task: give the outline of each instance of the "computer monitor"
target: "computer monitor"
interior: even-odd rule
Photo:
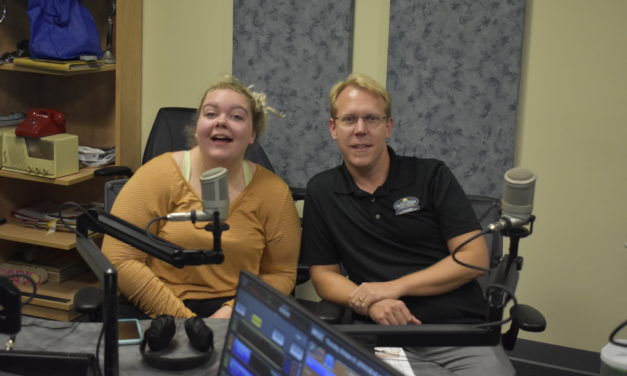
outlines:
[[[283,295],[249,272],[243,271],[240,277],[237,295],[232,316],[228,328],[218,375],[360,375],[379,376],[400,374],[373,354],[316,317],[289,297]]]

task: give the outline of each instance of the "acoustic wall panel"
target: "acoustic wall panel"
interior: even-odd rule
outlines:
[[[293,186],[303,186],[316,173],[334,166],[341,162],[341,156],[328,131],[329,112],[327,94],[332,85],[350,74],[354,6],[352,0],[327,0],[305,1],[281,0],[235,0],[234,5],[234,31],[233,74],[246,84],[253,84],[255,89],[266,93],[269,105],[285,113],[284,119],[270,114],[268,130],[259,140],[274,166],[277,174]]]
[[[525,0],[391,0],[388,70],[387,86],[392,96],[395,127],[390,143],[398,153],[442,159],[449,165],[468,193],[500,196],[502,191],[502,178],[505,171],[513,167],[525,8]]]

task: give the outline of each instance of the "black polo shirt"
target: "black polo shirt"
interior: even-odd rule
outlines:
[[[445,242],[456,236],[481,228],[463,190],[447,166],[439,160],[399,156],[388,146],[391,161],[389,175],[384,184],[371,194],[358,188],[344,164],[316,175],[308,183],[304,209],[301,257],[304,263],[310,265],[325,265],[342,263],[350,279],[356,283],[392,280],[428,267],[451,254]],[[415,316],[424,322],[476,322],[485,319],[485,306],[480,287],[475,280],[457,289],[439,296],[402,298]]]

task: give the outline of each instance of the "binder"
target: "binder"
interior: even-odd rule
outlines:
[[[16,67],[22,67],[36,69],[58,71],[63,71],[67,72],[71,71],[88,70],[95,70],[99,69],[104,65],[98,61],[84,61],[80,60],[66,61],[40,60],[33,60],[35,59],[20,57],[22,58],[14,58],[13,62]]]

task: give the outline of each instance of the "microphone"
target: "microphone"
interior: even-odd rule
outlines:
[[[178,213],[173,213],[167,214],[166,219],[173,221],[180,221],[191,220],[192,222],[199,221],[213,221],[214,212],[218,212],[220,221],[226,220],[228,213],[229,205],[227,169],[222,167],[218,167],[205,171],[200,177],[202,204],[203,210],[198,212],[194,210],[190,212]]]
[[[493,232],[514,229],[525,225],[529,222],[532,211],[536,177],[531,171],[523,168],[517,167],[507,171],[504,176],[504,182],[503,197],[501,201],[501,217],[498,221],[487,226],[488,232]]]

